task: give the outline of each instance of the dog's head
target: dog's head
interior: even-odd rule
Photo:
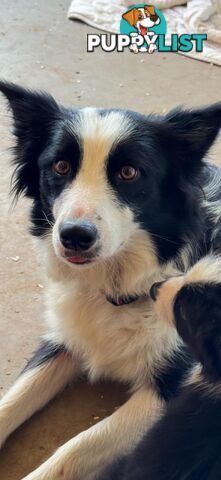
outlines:
[[[199,361],[203,366],[203,370],[206,375],[211,378],[220,378],[221,374],[221,265],[221,258],[206,257],[197,263],[184,275],[173,277],[168,280],[154,284],[150,290],[150,295],[154,301],[153,307],[158,316],[162,321],[175,326],[179,334],[183,340],[189,347],[195,359]]]
[[[52,239],[51,246],[59,259],[71,267],[85,268],[123,254],[125,261],[129,263],[132,257],[141,263],[146,272],[159,262],[165,262],[177,253],[189,233],[196,229],[198,208],[198,180],[202,165],[202,158],[216,137],[221,121],[221,105],[194,111],[174,111],[163,118],[147,117],[131,111],[65,108],[58,105],[52,97],[41,93],[34,93],[19,87],[1,82],[0,89],[8,99],[14,118],[14,133],[16,137],[14,187],[17,194],[22,192],[33,200],[32,215],[32,233],[41,238]]]
[[[157,15],[154,7],[152,6],[147,6],[147,5],[142,8],[134,8],[122,15],[122,18],[128,22],[130,26],[132,26],[138,29],[141,33],[141,34],[145,34],[147,33],[147,29],[154,26],[154,25],[158,25],[160,23],[160,19],[158,15]]]

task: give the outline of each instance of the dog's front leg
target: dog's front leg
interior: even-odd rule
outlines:
[[[133,449],[147,430],[159,417],[164,408],[164,404],[159,398],[156,393],[151,390],[143,388],[138,391],[121,407],[113,414],[96,425],[78,435],[57,450],[53,456],[23,480],[91,480],[97,478],[97,476],[110,462]]]
[[[78,369],[72,357],[65,351],[63,347],[55,346],[48,342],[43,342],[29,363],[24,371],[2,399],[0,403],[0,447],[9,435],[19,426],[45,405],[77,375]]]

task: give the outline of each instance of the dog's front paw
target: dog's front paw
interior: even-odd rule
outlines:
[[[156,50],[157,50],[157,46],[154,44],[150,44],[149,48],[148,49],[148,53],[151,54]]]
[[[139,53],[139,50],[137,45],[135,44],[134,44],[129,47],[131,52],[135,53],[135,54]]]

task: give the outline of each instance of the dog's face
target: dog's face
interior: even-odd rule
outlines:
[[[141,34],[145,34],[147,33],[147,29],[154,26],[154,25],[158,25],[160,23],[160,19],[156,13],[156,12],[153,6],[145,6],[142,8],[135,8],[129,11],[122,15],[122,18],[127,21],[130,25],[138,29],[141,33]]]
[[[41,195],[45,197],[45,206],[52,212],[53,222],[53,243],[56,254],[66,262],[83,265],[99,260],[108,258],[123,248],[139,228],[129,201],[131,192],[139,183],[139,164],[134,165],[132,158],[127,155],[131,144],[126,144],[133,129],[132,120],[118,112],[107,112],[94,109],[83,109],[78,112],[69,110],[60,121],[56,133],[60,137],[58,143],[53,139],[49,147],[44,150],[39,158]]]
[[[89,109],[68,109],[58,106],[52,97],[34,93],[12,85],[1,83],[0,89],[8,99],[13,112],[16,138],[15,159],[17,166],[15,174],[15,193],[23,192],[33,200],[32,216],[33,234],[43,239],[52,233],[52,247],[59,259],[72,267],[82,268],[115,257],[123,252],[130,262],[130,255],[139,256],[139,250],[145,251],[145,258],[151,262],[164,262],[174,256],[182,246],[188,233],[196,228],[198,204],[196,200],[198,193],[195,183],[201,170],[201,159],[215,138],[219,128],[218,123],[221,107],[217,106],[193,112],[173,112],[164,118],[146,117],[130,111]]]

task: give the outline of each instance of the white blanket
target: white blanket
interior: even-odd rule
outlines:
[[[163,9],[167,22],[168,30],[168,34],[175,33],[181,34],[184,33],[207,33],[208,41],[204,42],[204,48],[202,54],[194,51],[184,54],[191,57],[208,62],[216,64],[221,66],[221,0],[153,0],[148,2],[160,9]],[[131,0],[73,0],[69,8],[68,17],[73,20],[78,19],[92,26],[108,32],[119,33],[119,27],[122,14],[133,4]]]

